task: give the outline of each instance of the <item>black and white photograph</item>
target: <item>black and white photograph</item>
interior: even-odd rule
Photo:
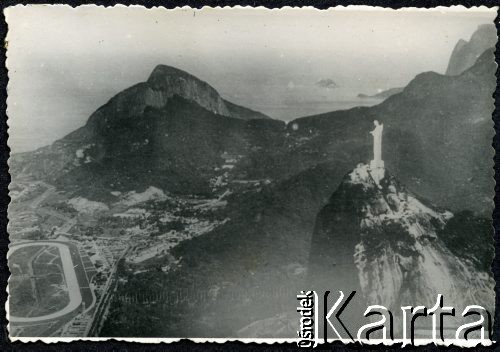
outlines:
[[[131,341],[171,341],[182,338],[216,341],[291,341],[309,348],[329,340],[453,344],[491,344],[495,312],[495,282],[491,268],[494,256],[494,125],[495,59],[497,7],[388,8],[364,6],[334,7],[324,10],[307,7],[272,9],[261,7],[175,8],[123,6],[16,5],[5,9],[8,82],[7,113],[10,181],[7,231],[10,243],[7,256],[9,271],[7,313],[9,339],[16,341],[122,338]]]

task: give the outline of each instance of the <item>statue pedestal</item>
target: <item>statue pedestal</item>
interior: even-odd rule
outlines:
[[[374,170],[377,169],[381,168],[383,169],[385,168],[385,164],[383,160],[371,160],[370,163],[370,169]]]
[[[384,178],[385,174],[384,160],[371,160],[370,163],[370,173],[373,179],[378,186],[380,186],[380,181]]]

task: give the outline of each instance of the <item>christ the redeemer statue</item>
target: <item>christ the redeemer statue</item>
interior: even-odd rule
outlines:
[[[373,142],[373,151],[374,157],[372,161],[371,159],[370,165],[371,173],[373,178],[378,185],[380,180],[384,178],[385,171],[384,168],[384,162],[382,159],[382,141],[383,125],[376,120],[374,122],[375,127],[373,131],[369,132],[373,135],[374,144]]]

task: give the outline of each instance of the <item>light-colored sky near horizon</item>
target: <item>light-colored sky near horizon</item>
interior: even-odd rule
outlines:
[[[171,65],[187,71],[208,82],[229,100],[265,112],[270,104],[282,105],[299,98],[290,93],[290,86],[302,87],[301,93],[321,78],[332,78],[341,86],[358,92],[373,93],[377,90],[406,85],[416,74],[426,71],[444,73],[452,50],[459,38],[468,40],[479,24],[494,22],[496,9],[428,10],[399,11],[387,10],[331,9],[327,11],[311,9],[206,9],[196,10],[185,8],[173,10],[126,7],[107,8],[88,6],[75,9],[64,6],[32,6],[18,6],[7,9],[9,86],[8,90],[9,144],[14,152],[29,150],[52,142],[84,124],[90,114],[121,90],[145,80],[157,64]],[[271,116],[288,120],[287,116]]]

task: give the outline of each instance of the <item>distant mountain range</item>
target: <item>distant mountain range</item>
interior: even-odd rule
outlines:
[[[99,197],[114,190],[123,191],[152,185],[177,193],[195,192],[205,194],[210,193],[208,181],[215,175],[214,170],[224,164],[220,156],[223,152],[242,155],[238,168],[242,177],[283,179],[319,163],[335,163],[339,177],[351,167],[353,160],[363,161],[370,155],[368,134],[373,120],[377,118],[386,124],[387,138],[384,147],[384,159],[410,188],[439,204],[460,208],[465,205],[481,211],[491,209],[490,192],[492,185],[490,157],[483,152],[490,149],[492,100],[489,94],[495,87],[493,49],[485,52],[472,67],[459,76],[450,77],[431,72],[420,74],[399,94],[390,97],[381,104],[297,119],[286,125],[257,112],[226,102],[210,85],[180,70],[165,66],[158,66],[147,80],[121,92],[91,115],[86,125],[52,144],[33,152],[17,154],[11,158],[12,175],[29,174],[88,196]]]
[[[497,33],[495,25],[491,24],[484,24],[479,26],[477,30],[472,35],[469,41],[464,40],[462,39],[458,41],[453,51],[446,71],[446,75],[456,75],[460,74],[472,66],[481,54],[489,48],[494,47],[497,41]]]
[[[360,98],[364,98],[362,99],[368,98],[385,99],[395,94],[401,93],[404,89],[404,87],[395,87],[397,88],[392,88],[385,90],[373,95],[369,95],[361,93],[356,97]]]
[[[458,75],[474,65],[476,61],[486,50],[495,46],[497,40],[496,27],[490,24],[484,24],[479,26],[477,30],[472,35],[470,41],[466,41],[462,39],[458,41],[451,55],[448,66],[446,71],[446,75]],[[362,93],[358,94],[358,98],[367,99],[367,98],[386,99],[391,96],[400,93],[404,90],[404,87],[394,87],[372,95]]]

